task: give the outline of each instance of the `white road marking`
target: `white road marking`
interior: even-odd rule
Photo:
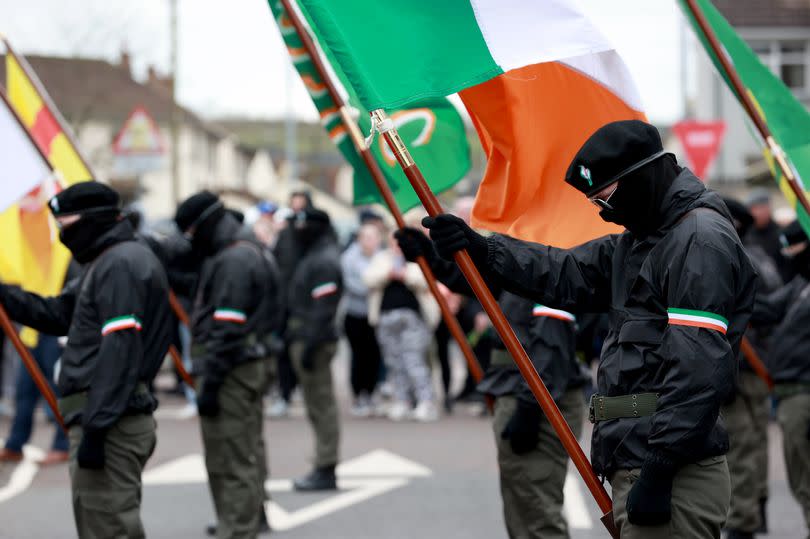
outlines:
[[[295,511],[288,511],[274,501],[267,502],[266,507],[267,514],[274,529],[281,531],[294,528],[408,484],[412,478],[429,477],[433,473],[427,467],[385,450],[378,449],[346,461],[337,467],[338,483],[339,491],[327,498]],[[168,462],[150,469],[143,473],[143,485],[166,485],[204,483],[208,480],[203,456],[199,454],[191,454]],[[266,492],[293,492],[293,482],[289,479],[270,479],[265,484]]]
[[[182,484],[207,483],[207,474],[203,456],[200,454],[191,454],[169,461],[166,463],[144,471],[142,475],[142,481],[144,485],[165,485]]]
[[[420,464],[383,449],[377,449],[356,458],[348,460],[338,465],[336,472],[339,476],[364,477],[427,477],[432,475],[431,470]]]
[[[582,482],[580,478],[568,472],[564,486],[564,497],[565,501],[564,508],[564,512],[570,527],[576,529],[593,529],[593,521],[584,500],[581,489]]]
[[[23,448],[24,459],[16,465],[13,471],[10,475],[8,483],[0,489],[0,504],[24,492],[31,484],[39,469],[37,462],[45,456],[45,452],[35,446],[27,445]],[[0,439],[0,445],[4,441]]]
[[[321,518],[325,516],[380,495],[408,484],[409,480],[405,478],[376,479],[365,478],[363,479],[343,479],[338,481],[340,492],[335,495],[293,512],[288,512],[277,503],[273,501],[266,502],[266,512],[274,530],[282,531],[291,529]],[[289,487],[290,491],[292,487],[291,481]]]

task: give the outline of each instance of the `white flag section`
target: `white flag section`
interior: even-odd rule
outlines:
[[[0,213],[12,205],[27,193],[48,179],[52,172],[50,166],[39,152],[30,138],[9,107],[6,99],[0,99]]]

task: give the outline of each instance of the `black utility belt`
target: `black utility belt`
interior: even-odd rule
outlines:
[[[658,394],[654,393],[639,393],[626,395],[609,397],[596,394],[592,395],[589,404],[589,421],[594,424],[599,422],[622,418],[635,418],[653,415],[657,408]]]
[[[63,397],[58,400],[58,407],[60,412],[63,417],[80,413],[84,410],[88,399],[88,391],[82,391]],[[131,398],[135,396],[146,396],[150,395],[148,387],[144,382],[139,382],[136,386]],[[146,412],[137,412],[141,414]]]

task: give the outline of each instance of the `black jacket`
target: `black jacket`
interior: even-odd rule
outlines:
[[[744,243],[748,255],[758,275],[757,297],[765,296],[774,292],[783,286],[782,279],[776,264],[766,252],[758,244]],[[744,333],[766,366],[770,359],[770,342],[773,326],[766,327],[762,326],[750,326]],[[752,373],[753,369],[742,353],[740,353],[740,369]]]
[[[563,312],[555,313],[531,300],[509,293],[496,290],[492,292],[499,295],[499,304],[536,369],[555,401],[559,400],[567,390],[582,386],[584,381],[576,354],[576,323],[572,314]],[[485,375],[477,387],[480,392],[494,396],[513,395],[522,400],[534,404],[536,400],[515,364],[492,365],[486,369]],[[456,265],[432,256],[431,267],[438,279],[455,292],[470,297],[474,297],[472,290]],[[494,348],[503,350],[504,346],[497,336]]]
[[[604,345],[598,371],[598,393],[609,397],[651,391],[659,394],[657,411],[651,416],[603,421],[594,426],[591,460],[597,473],[640,467],[649,451],[659,451],[684,464],[727,452],[728,438],[719,418],[720,405],[731,395],[740,338],[747,324],[754,299],[756,277],[720,197],[708,190],[686,169],[675,179],[657,213],[665,218],[656,233],[639,241],[630,232],[604,237],[567,250],[559,249],[496,235],[488,238],[488,278],[500,287],[542,303],[570,311],[609,312],[611,328]],[[717,316],[727,319],[727,332],[682,324],[683,314],[672,309],[693,311],[710,323]]]
[[[100,430],[110,427],[126,412],[152,412],[156,401],[132,395],[138,382],[150,383],[157,373],[168,349],[171,329],[171,315],[167,297],[168,288],[166,275],[155,255],[144,245],[136,241],[130,222],[123,221],[97,239],[97,247],[106,249],[93,261],[86,265],[81,276],[68,283],[60,296],[44,298],[15,287],[0,286],[0,299],[12,318],[21,323],[51,335],[67,335],[68,341],[62,355],[58,387],[62,397],[88,390],[88,400],[83,412],[65,418],[67,425],[80,424],[87,430]]]
[[[775,383],[799,383],[810,384],[810,283],[801,276],[797,276],[786,286],[767,296],[757,296],[751,323],[756,327],[767,326],[775,326],[772,332],[768,368]]]
[[[236,366],[258,358],[262,355],[254,352],[256,344],[278,328],[280,289],[277,267],[271,253],[240,227],[237,220],[227,213],[217,224],[213,235],[212,256],[205,259],[194,295],[192,314],[193,371],[212,383],[222,383],[229,372]]]
[[[302,341],[312,344],[337,341],[335,318],[343,288],[339,246],[331,229],[318,239],[304,251],[292,274],[288,289],[287,308],[289,322],[286,331],[287,342]]]

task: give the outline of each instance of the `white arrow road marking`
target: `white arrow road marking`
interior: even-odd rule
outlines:
[[[564,486],[564,500],[565,498],[564,510],[569,526],[575,529],[593,529],[593,522],[584,500],[582,493],[580,489],[581,481],[579,477],[568,472]]]
[[[8,483],[0,489],[0,504],[23,492],[30,486],[39,468],[37,462],[45,456],[44,451],[34,446],[26,445],[23,449],[24,459],[16,465],[13,471],[10,475]],[[0,438],[0,444],[5,443]]]
[[[266,510],[274,529],[281,531],[299,526],[408,484],[412,478],[433,476],[431,469],[383,449],[378,449],[346,461],[337,467],[339,493],[298,510],[289,512],[273,501],[266,503]],[[143,475],[144,485],[163,485],[205,483],[207,478],[203,456],[199,454],[192,454],[171,461],[146,471]],[[580,479],[574,474],[568,473],[566,479],[564,489],[565,502],[564,511],[570,527],[574,529],[593,529],[593,520],[582,493]],[[292,479],[269,479],[264,486],[268,492],[293,492]]]
[[[192,454],[176,459],[142,472],[142,481],[144,485],[163,485],[182,484],[207,483],[207,474],[203,456],[200,454]]]
[[[339,464],[336,470],[337,476],[366,477],[427,477],[432,475],[432,471],[427,467],[383,449],[378,449]]]
[[[414,478],[432,476],[431,470],[422,465],[385,450],[378,449],[346,461],[337,467],[338,483],[339,491],[332,496],[295,511],[288,512],[275,501],[266,502],[266,511],[274,529],[281,531],[299,526],[406,485]],[[165,485],[203,483],[208,480],[203,456],[199,454],[192,454],[171,461],[146,471],[143,475],[143,485]],[[265,484],[266,492],[293,492],[293,481],[288,479],[270,479]]]
[[[363,479],[342,479],[338,481],[341,490],[338,494],[293,512],[288,512],[277,503],[273,501],[266,502],[266,512],[274,530],[282,531],[291,529],[323,517],[330,514],[404,486],[410,481],[406,478],[374,479],[370,478]],[[270,493],[274,491],[272,485],[268,485]],[[292,490],[292,485],[290,481],[287,490]]]

